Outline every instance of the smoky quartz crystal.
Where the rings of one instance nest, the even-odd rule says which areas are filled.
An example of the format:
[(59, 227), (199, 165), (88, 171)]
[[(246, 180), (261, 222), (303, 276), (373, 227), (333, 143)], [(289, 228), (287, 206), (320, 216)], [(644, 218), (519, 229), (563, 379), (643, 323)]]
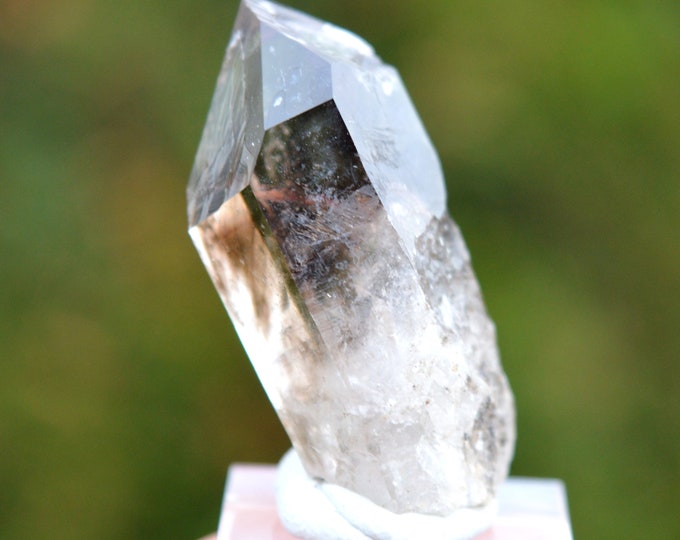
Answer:
[(265, 0), (243, 0), (219, 77), (188, 188), (189, 231), (255, 369), (308, 474), (349, 489), (392, 511), (441, 515), (487, 504), (507, 474), (514, 447), (515, 425), (513, 397), (499, 360), (493, 323), (487, 314), (461, 233), (448, 214), (443, 176), (438, 158), (396, 70), (382, 63), (367, 43), (345, 30)]

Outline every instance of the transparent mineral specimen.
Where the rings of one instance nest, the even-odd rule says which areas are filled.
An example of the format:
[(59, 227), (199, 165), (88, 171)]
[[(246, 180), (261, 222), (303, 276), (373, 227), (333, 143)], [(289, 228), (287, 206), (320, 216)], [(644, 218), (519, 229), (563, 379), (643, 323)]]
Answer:
[(444, 182), (438, 158), (395, 69), (382, 63), (367, 43), (349, 32), (264, 0), (243, 0), (219, 78), (188, 188), (190, 233), (263, 385), (309, 475), (349, 488), (391, 511), (446, 515), (458, 508), (487, 504), (506, 476), (513, 451), (515, 435), (513, 398), (500, 364), (493, 325), (487, 315), (463, 239), (446, 211)]

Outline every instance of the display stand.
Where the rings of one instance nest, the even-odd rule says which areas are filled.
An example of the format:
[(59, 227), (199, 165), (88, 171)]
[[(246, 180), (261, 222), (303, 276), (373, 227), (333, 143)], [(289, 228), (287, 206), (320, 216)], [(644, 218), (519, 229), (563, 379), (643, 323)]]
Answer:
[[(499, 493), (499, 514), (493, 527), (480, 535), (474, 540), (573, 540), (568, 511), (565, 486), (561, 481), (553, 479), (513, 478), (507, 480), (501, 487)], [(284, 529), (277, 515), (275, 493), (276, 466), (270, 465), (234, 464), (229, 470), (218, 531), (218, 540), (299, 540)]]

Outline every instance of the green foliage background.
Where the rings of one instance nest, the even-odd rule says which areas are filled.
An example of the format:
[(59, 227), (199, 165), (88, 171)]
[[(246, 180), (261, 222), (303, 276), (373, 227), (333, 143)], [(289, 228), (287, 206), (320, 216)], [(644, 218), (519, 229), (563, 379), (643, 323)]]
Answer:
[[(195, 538), (216, 528), (226, 466), (236, 460), (274, 462), (288, 445), (186, 233), (184, 189), (237, 5), (229, 0), (0, 0), (0, 538), (102, 539)], [(518, 398), (519, 438), (513, 474), (556, 477), (566, 480), (576, 538), (680, 538), (677, 506), (680, 496), (680, 3), (662, 0), (506, 1), (290, 0), (290, 4), (358, 32), (400, 70), (445, 164), (451, 210), (465, 233), (490, 311), (496, 321), (504, 363)]]

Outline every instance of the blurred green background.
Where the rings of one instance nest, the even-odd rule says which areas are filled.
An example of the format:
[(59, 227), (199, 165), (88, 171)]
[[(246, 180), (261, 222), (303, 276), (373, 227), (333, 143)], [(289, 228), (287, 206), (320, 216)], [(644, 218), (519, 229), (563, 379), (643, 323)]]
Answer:
[[(0, 538), (101, 539), (195, 538), (216, 528), (226, 466), (233, 461), (276, 461), (288, 444), (186, 233), (184, 190), (237, 5), (231, 0), (0, 0)], [(576, 538), (680, 538), (680, 237), (680, 3), (660, 0), (540, 2), (504, 1), (291, 0), (289, 4), (354, 30), (372, 43), (383, 58), (399, 68), (443, 161), (449, 186), (449, 205), (466, 236), (489, 309), (496, 322), (504, 363), (518, 399), (519, 439), (512, 474), (563, 478), (567, 484)]]

